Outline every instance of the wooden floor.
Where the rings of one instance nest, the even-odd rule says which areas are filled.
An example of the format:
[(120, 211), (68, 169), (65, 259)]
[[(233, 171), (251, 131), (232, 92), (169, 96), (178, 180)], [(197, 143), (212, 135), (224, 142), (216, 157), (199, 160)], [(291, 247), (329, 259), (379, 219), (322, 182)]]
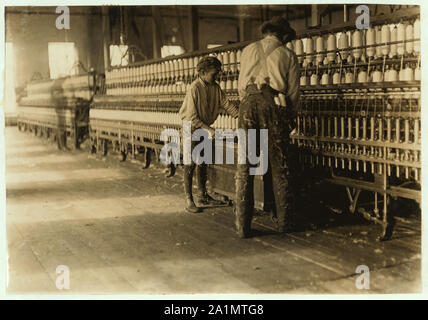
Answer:
[[(52, 143), (13, 128), (6, 128), (7, 234), (9, 262), (8, 293), (128, 293), (151, 294), (216, 293), (397, 293), (421, 292), (421, 230), (419, 216), (411, 215), (398, 223), (393, 239), (387, 242), (376, 242), (380, 227), (348, 214), (322, 210), (299, 213), (300, 230), (284, 236), (276, 233), (267, 214), (256, 214), (254, 225), (258, 233), (253, 238), (242, 240), (235, 237), (232, 207), (206, 209), (202, 214), (185, 213), (184, 208), (181, 168), (173, 178), (165, 178), (164, 170), (160, 166), (142, 170), (138, 163), (121, 163), (114, 156), (103, 159), (94, 157), (83, 151), (58, 151)], [(66, 265), (70, 271), (70, 289), (61, 291), (56, 288), (56, 267)], [(370, 272), (370, 290), (356, 289), (357, 265), (368, 265)]]

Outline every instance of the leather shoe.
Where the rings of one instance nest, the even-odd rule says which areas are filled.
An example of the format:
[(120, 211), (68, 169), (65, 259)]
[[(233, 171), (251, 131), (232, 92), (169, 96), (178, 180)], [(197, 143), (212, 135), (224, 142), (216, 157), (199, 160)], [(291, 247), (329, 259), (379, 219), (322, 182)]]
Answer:
[(198, 198), (198, 200), (197, 200), (199, 205), (210, 206), (217, 206), (224, 205), (225, 203), (219, 200), (217, 200), (213, 198), (207, 194), (206, 194), (203, 196)]
[(189, 198), (187, 198), (186, 201), (186, 205), (185, 210), (192, 213), (198, 213), (202, 211), (201, 208), (197, 207), (194, 202), (193, 199)]

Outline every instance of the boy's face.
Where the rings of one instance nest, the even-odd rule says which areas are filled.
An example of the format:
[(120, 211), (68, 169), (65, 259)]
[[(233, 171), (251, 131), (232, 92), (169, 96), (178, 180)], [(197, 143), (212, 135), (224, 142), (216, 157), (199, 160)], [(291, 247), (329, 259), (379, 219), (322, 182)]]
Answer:
[(217, 68), (213, 67), (212, 67), (205, 71), (202, 71), (201, 74), (201, 78), (206, 82), (211, 84), (215, 82), (217, 78), (220, 71)]

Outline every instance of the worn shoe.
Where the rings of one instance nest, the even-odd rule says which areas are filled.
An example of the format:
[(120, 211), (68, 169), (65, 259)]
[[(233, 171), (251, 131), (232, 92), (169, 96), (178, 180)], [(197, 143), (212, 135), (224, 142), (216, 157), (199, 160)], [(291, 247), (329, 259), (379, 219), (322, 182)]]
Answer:
[(201, 208), (197, 207), (194, 202), (193, 199), (189, 198), (187, 198), (186, 201), (186, 205), (185, 210), (192, 213), (198, 213), (202, 211)]
[(219, 200), (217, 200), (213, 198), (207, 194), (203, 195), (205, 196), (199, 197), (197, 201), (199, 205), (210, 206), (217, 206), (224, 205), (225, 203)]
[(278, 233), (286, 234), (287, 233), (291, 233), (293, 231), (294, 227), (291, 225), (278, 224), (280, 223), (277, 224), (277, 229)]
[(244, 228), (240, 227), (238, 228), (237, 228), (236, 232), (239, 238), (244, 239), (249, 238), (250, 236), (250, 231), (248, 230), (244, 230)]
[[(238, 237), (242, 239), (249, 238), (251, 229), (248, 224), (243, 223), (245, 224), (240, 223), (236, 218), (235, 221), (235, 229), (238, 236)], [(235, 207), (234, 209), (234, 214), (235, 212)]]

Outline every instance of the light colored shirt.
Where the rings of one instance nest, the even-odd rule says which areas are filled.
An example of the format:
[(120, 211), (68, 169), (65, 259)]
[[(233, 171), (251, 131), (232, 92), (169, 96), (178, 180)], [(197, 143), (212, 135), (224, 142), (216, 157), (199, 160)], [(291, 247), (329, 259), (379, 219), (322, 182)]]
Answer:
[(198, 77), (191, 85), (187, 92), (182, 105), (179, 111), (180, 118), (183, 120), (191, 121), (192, 129), (201, 128), (208, 129), (215, 121), (222, 110), (226, 111), (229, 115), (236, 117), (238, 116), (238, 109), (230, 101), (217, 83), (210, 84), (205, 82), (200, 78)]
[(259, 86), (266, 83), (272, 88), (286, 96), (287, 102), (290, 101), (292, 110), (297, 111), (300, 91), (300, 75), (299, 66), (295, 53), (284, 46), (278, 38), (269, 34), (263, 39), (250, 44), (244, 48), (241, 57), (241, 68), (238, 83), (238, 89), (241, 100), (245, 95), (245, 88), (250, 84), (255, 84)]

